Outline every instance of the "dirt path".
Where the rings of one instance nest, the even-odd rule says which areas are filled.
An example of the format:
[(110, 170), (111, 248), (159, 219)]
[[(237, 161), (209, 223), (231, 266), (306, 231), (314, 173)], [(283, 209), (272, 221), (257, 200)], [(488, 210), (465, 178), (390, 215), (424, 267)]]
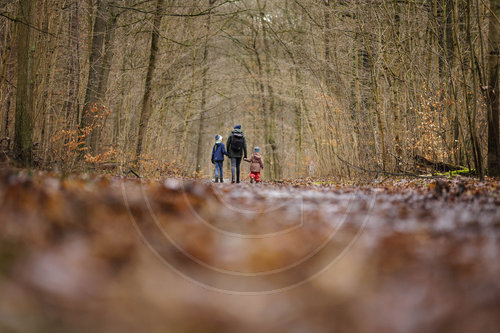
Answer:
[(0, 331), (78, 331), (259, 332), (496, 332), (500, 330), (500, 190), (498, 182), (450, 181), (400, 181), (368, 186), (343, 186), (210, 184), (172, 179), (161, 181), (138, 181), (109, 177), (59, 179), (46, 174), (28, 176), (3, 170), (0, 183)]

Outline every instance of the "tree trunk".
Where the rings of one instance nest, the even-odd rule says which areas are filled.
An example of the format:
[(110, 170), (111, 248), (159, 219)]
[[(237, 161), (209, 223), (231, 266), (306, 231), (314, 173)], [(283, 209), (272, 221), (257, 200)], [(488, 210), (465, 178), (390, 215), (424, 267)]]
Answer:
[(96, 105), (98, 108), (101, 101), (99, 97), (99, 87), (103, 72), (104, 46), (107, 22), (106, 18), (109, 12), (109, 0), (97, 0), (97, 7), (93, 29), (91, 46), (91, 50), (89, 58), (89, 69), (87, 87), (84, 102), (83, 113), (81, 119), (79, 128), (82, 135), (86, 135), (86, 144), (91, 153), (93, 152), (91, 144), (91, 134), (85, 131), (93, 129), (95, 120), (93, 109)]
[[(373, 106), (375, 112), (377, 128), (379, 133), (380, 139), (380, 147), (382, 158), (382, 170), (386, 170), (386, 160), (387, 162), (385, 143), (385, 133), (382, 120), (382, 116), (380, 110), (380, 94), (376, 72), (375, 64), (374, 55), (372, 51), (369, 39), (367, 37), (366, 32), (358, 16), (357, 24), (361, 34), (368, 58), (370, 70), (371, 84), (372, 85), (373, 101), (374, 105)], [(357, 12), (359, 16), (359, 6)]]
[(118, 147), (120, 144), (120, 139), (122, 132), (122, 127), (123, 122), (122, 117), (124, 113), (125, 100), (126, 96), (126, 67), (127, 58), (130, 57), (130, 52), (129, 52), (126, 44), (124, 44), (121, 51), (122, 55), (120, 70), (120, 81), (119, 85), (120, 93), (119, 101), (117, 104), (114, 116), (114, 125), (112, 143), (113, 146)]
[[(16, 55), (12, 48), (5, 47), (3, 51), (2, 58), (0, 73), (0, 90), (5, 85), (6, 93), (5, 102), (3, 106), (4, 113), (3, 116), (3, 126), (2, 141), (5, 137), (6, 145), (1, 147), (10, 148), (10, 121), (11, 113), (10, 115), (12, 101), (14, 93), (14, 87), (11, 82), (13, 81), (16, 74), (15, 70), (16, 68), (12, 65), (15, 61)], [(14, 24), (9, 23), (9, 25), (4, 27), (2, 39), (3, 45), (11, 45), (16, 37), (15, 34)]]
[[(253, 48), (255, 55), (257, 63), (257, 69), (258, 85), (260, 97), (260, 101), (262, 112), (264, 127), (264, 134), (266, 150), (267, 153), (267, 149), (268, 146), (269, 120), (265, 92), (264, 82), (263, 75), (262, 63), (258, 49), (254, 42)], [(264, 170), (267, 179), (272, 179), (272, 168), (267, 166)], [(271, 166), (271, 154), (266, 153), (264, 158), (266, 165)]]
[[(103, 57), (99, 83), (97, 97), (101, 104), (103, 105), (106, 94), (112, 59), (114, 54), (113, 46), (116, 28), (117, 16), (111, 8), (109, 8), (109, 14), (107, 19), (105, 31), (104, 52), (104, 57)], [(91, 149), (94, 153), (98, 151), (98, 144), (100, 141), (102, 129), (105, 124), (106, 118), (99, 121), (96, 125), (96, 127), (91, 136)]]
[(487, 119), (488, 127), (488, 153), (487, 157), (488, 175), (495, 177), (500, 176), (500, 154), (499, 131), (499, 82), (498, 84), (499, 74), (500, 44), (500, 0), (490, 0), (489, 29), (488, 48), (489, 56), (488, 60), (489, 76), (487, 93), (488, 115)]
[[(208, 42), (210, 33), (211, 15), (211, 10), (207, 16), (206, 23), (206, 29), (205, 36), (203, 57), (202, 66), (203, 67), (202, 74), (202, 89), (200, 117), (199, 121), (198, 136), (197, 146), (196, 161), (196, 172), (197, 176), (201, 169), (201, 164), (203, 153), (203, 133), (205, 120), (206, 106), (208, 83), (207, 77), (208, 71), (208, 62), (207, 62), (209, 50), (208, 49)], [(214, 4), (216, 0), (207, 0), (210, 7)]]
[(165, 0), (157, 0), (155, 12), (153, 20), (153, 26), (151, 34), (151, 44), (150, 55), (146, 77), (145, 86), (142, 104), (142, 108), (140, 117), (139, 126), (138, 137), (135, 155), (135, 159), (139, 167), (140, 163), (140, 157), (143, 151), (143, 146), (150, 117), (152, 112), (151, 93), (151, 83), (156, 65), (158, 50), (159, 31), (163, 12), (165, 4)]
[(330, 0), (324, 0), (323, 16), (324, 24), (323, 30), (324, 54), (324, 71), (327, 100), (325, 102), (324, 114), (325, 124), (328, 124), (327, 128), (325, 132), (327, 144), (328, 160), (329, 169), (331, 174), (338, 174), (339, 170), (334, 165), (335, 157), (337, 153), (333, 144), (337, 137), (334, 132), (337, 128), (333, 114), (333, 100), (339, 96), (337, 89), (334, 86), (334, 74), (331, 68), (333, 64), (331, 53), (331, 38), (330, 15)]
[(295, 88), (294, 86), (295, 94), (295, 122), (296, 144), (296, 167), (295, 171), (301, 176), (303, 175), (303, 159), (302, 155), (303, 141), (303, 111), (301, 102), (303, 97), (303, 93), (301, 89), (301, 83), (299, 71), (296, 63), (294, 61), (294, 66), (293, 66), (295, 78)]
[(184, 125), (181, 143), (178, 148), (177, 155), (180, 156), (180, 160), (184, 162), (185, 158), (187, 134), (189, 130), (191, 118), (192, 106), (191, 108), (192, 101), (192, 97), (194, 93), (195, 87), (195, 67), (197, 55), (197, 49), (194, 47), (192, 56), (191, 73), (191, 78), (190, 89), (187, 98), (187, 103), (186, 108), (184, 114)]
[(80, 37), (79, 14), (79, 2), (75, 1), (72, 5), (70, 23), (69, 41), (68, 46), (71, 51), (70, 61), (68, 73), (69, 79), (69, 83), (67, 99), (65, 107), (66, 111), (66, 128), (70, 129), (74, 124), (79, 122), (79, 103), (78, 99), (79, 83), (80, 72), (79, 55), (79, 41)]
[[(475, 51), (471, 31), (471, 14), (472, 10), (471, 6), (471, 2), (472, 1), (468, 0), (467, 4), (466, 19), (466, 32), (470, 50), (471, 50), (470, 63), (472, 79), (473, 83), (472, 88), (472, 102), (471, 100), (472, 115), (468, 108), (467, 115), (469, 124), (470, 136), (471, 140), (473, 157), (474, 157), (476, 171), (481, 179), (483, 178), (482, 156), (476, 130), (477, 106), (477, 74), (478, 76), (477, 69), (475, 65)], [(466, 89), (464, 93), (468, 94)]]
[(17, 88), (16, 102), (15, 125), (14, 150), (17, 159), (21, 162), (24, 167), (31, 167), (33, 159), (32, 157), (33, 135), (33, 112), (32, 89), (32, 66), (30, 30), (28, 25), (31, 21), (31, 13), (33, 5), (33, 0), (20, 0), (19, 5), (19, 21), (17, 24)]
[(267, 91), (269, 100), (268, 127), (266, 138), (266, 146), (271, 147), (271, 162), (269, 166), (272, 173), (270, 178), (277, 179), (281, 178), (281, 172), (279, 163), (277, 143), (275, 137), (275, 109), (274, 90), (271, 81), (271, 53), (267, 32), (266, 23), (264, 18), (265, 14), (263, 5), (262, 7), (259, 0), (257, 2), (260, 14), (259, 17), (262, 30), (262, 38), (264, 47), (265, 59), (265, 67)]

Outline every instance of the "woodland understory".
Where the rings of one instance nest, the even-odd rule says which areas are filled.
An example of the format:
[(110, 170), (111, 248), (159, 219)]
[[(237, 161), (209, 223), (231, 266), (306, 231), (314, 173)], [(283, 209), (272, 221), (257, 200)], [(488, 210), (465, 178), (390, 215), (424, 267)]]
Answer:
[(0, 2), (0, 137), (2, 159), (18, 160), (21, 165), (66, 173), (94, 170), (117, 172), (133, 170), (142, 176), (157, 177), (172, 172), (188, 176), (205, 177), (211, 173), (210, 154), (215, 134), (220, 134), (226, 139), (234, 125), (241, 124), (250, 148), (260, 145), (267, 167), (263, 176), (268, 180), (314, 177), (352, 179), (375, 173), (401, 173), (426, 174), (435, 171), (422, 161), (465, 169), (479, 177), (499, 175), (498, 70), (500, 31), (500, 4), (495, 0), (379, 0), (375, 1), (285, 0), (152, 0), (148, 1), (126, 0), (5, 0)]

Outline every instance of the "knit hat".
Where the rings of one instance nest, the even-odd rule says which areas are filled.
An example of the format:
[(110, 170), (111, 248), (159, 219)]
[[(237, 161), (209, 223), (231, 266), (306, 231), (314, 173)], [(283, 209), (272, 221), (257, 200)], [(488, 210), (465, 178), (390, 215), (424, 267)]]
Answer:
[(256, 152), (260, 152), (260, 147), (256, 146), (255, 148), (254, 146), (254, 151)]
[(241, 129), (241, 125), (237, 124), (239, 125), (235, 125), (234, 128), (235, 129)]
[(215, 137), (216, 143), (221, 142), (222, 142), (222, 136), (217, 134)]

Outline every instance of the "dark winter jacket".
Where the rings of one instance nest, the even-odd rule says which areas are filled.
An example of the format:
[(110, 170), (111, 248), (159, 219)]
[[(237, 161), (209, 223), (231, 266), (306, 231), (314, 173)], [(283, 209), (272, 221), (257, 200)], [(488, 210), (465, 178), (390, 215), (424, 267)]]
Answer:
[(261, 172), (261, 171), (264, 167), (264, 163), (263, 158), (261, 154), (257, 152), (255, 152), (250, 159), (246, 159), (244, 160), (251, 163), (250, 168), (250, 172)]
[[(234, 129), (228, 139), (226, 144), (229, 155), (228, 156), (232, 158), (241, 158), (242, 156), (247, 159), (247, 151), (246, 140), (241, 129)], [(239, 151), (234, 147), (233, 142), (235, 134), (237, 136), (241, 135), (242, 137), (243, 135), (243, 143), (242, 147)]]
[(228, 155), (229, 156), (227, 152), (226, 153), (225, 145), (221, 142), (215, 144), (212, 151), (212, 155), (211, 160), (213, 164), (216, 161), (224, 161), (224, 155)]

